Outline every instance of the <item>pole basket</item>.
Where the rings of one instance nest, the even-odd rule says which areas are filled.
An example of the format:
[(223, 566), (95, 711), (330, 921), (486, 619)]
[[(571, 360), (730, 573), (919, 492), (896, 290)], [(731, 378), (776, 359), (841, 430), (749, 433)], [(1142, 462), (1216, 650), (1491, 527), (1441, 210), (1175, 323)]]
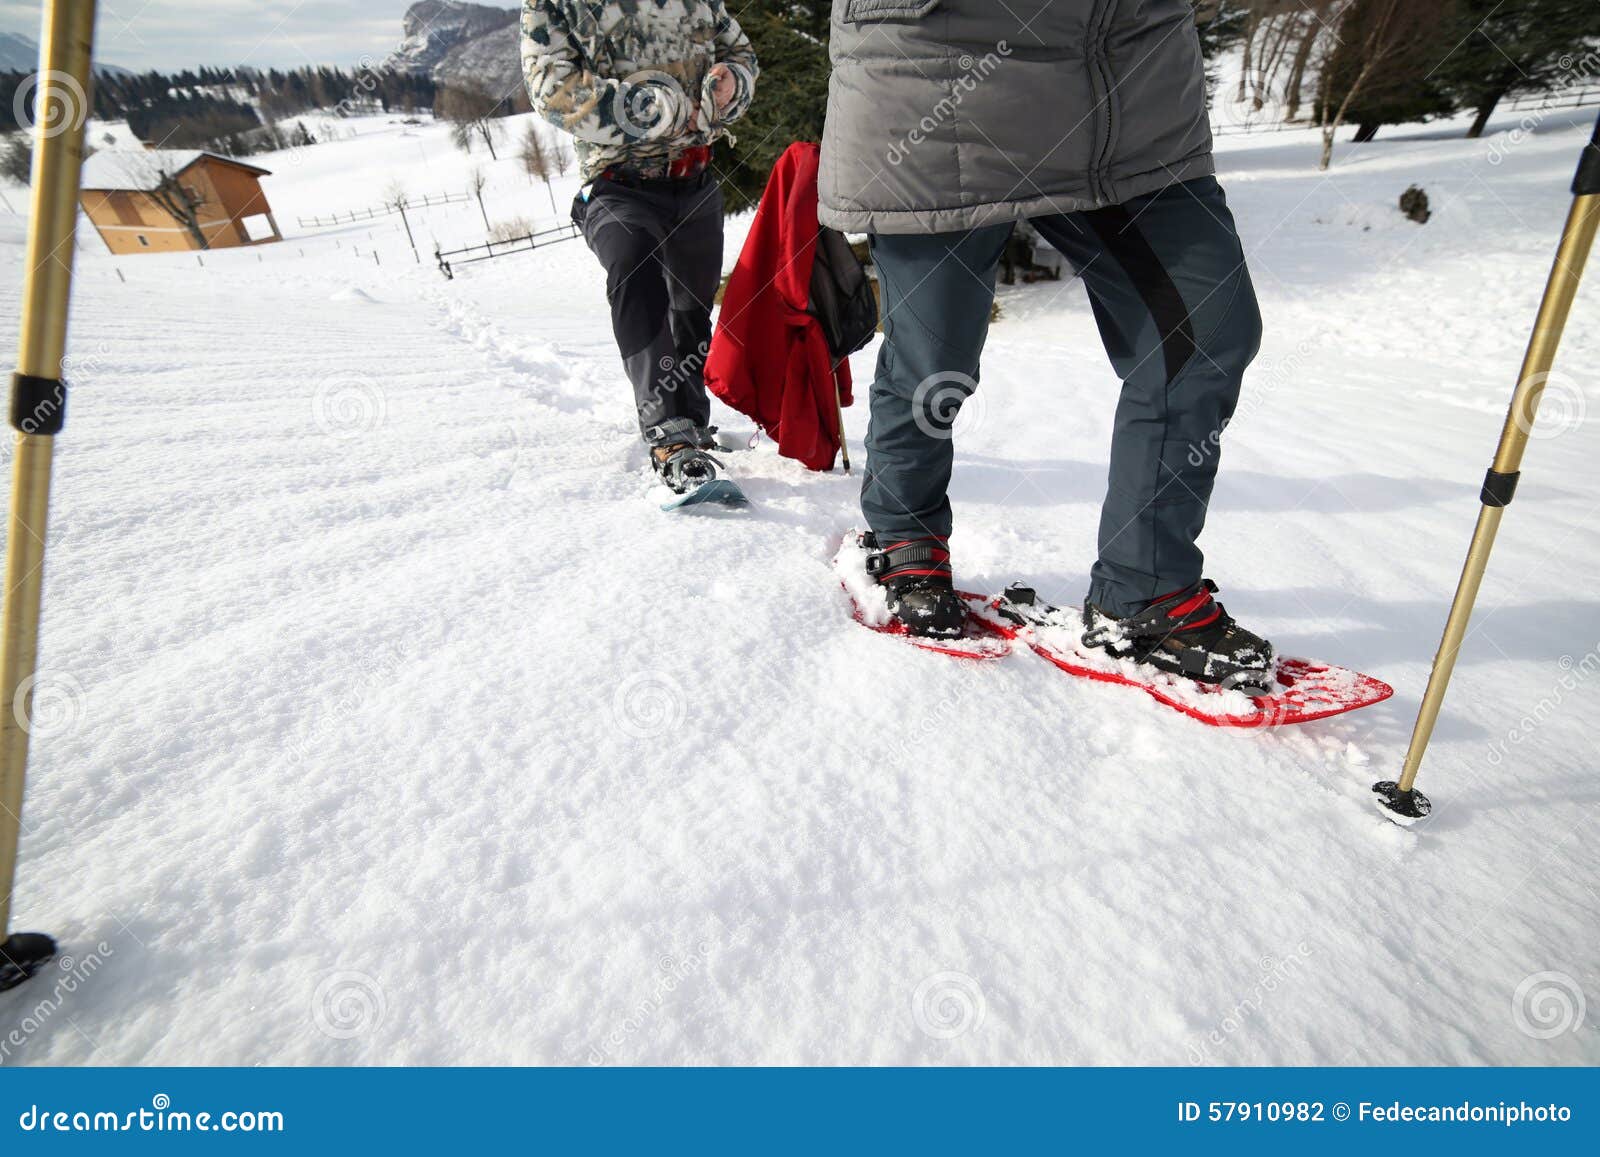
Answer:
[(16, 933), (9, 936), (0, 948), (0, 991), (8, 990), (22, 983), (34, 974), (56, 955), (56, 942), (48, 936), (35, 933)]
[(1430, 800), (1418, 789), (1401, 790), (1396, 781), (1383, 781), (1373, 784), (1374, 802), (1385, 817), (1402, 826), (1411, 826), (1419, 823), (1431, 814), (1432, 808)]

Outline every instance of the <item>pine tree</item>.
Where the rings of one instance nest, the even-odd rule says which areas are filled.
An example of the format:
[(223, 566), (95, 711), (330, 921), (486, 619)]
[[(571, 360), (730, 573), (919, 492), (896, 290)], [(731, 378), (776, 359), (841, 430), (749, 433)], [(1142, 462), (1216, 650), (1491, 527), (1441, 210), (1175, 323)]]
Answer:
[(1461, 103), (1477, 112), (1467, 137), (1479, 137), (1500, 100), (1514, 93), (1543, 91), (1591, 81), (1600, 69), (1600, 52), (1586, 42), (1600, 36), (1600, 5), (1591, 0), (1518, 0), (1514, 3), (1500, 3), (1495, 0), (1457, 0), (1457, 17), (1451, 26), (1449, 40), (1456, 45), (1439, 70), (1441, 81), (1456, 93)]
[(830, 3), (783, 3), (778, 0), (755, 0), (739, 12), (740, 23), (756, 50), (761, 70), (756, 100), (735, 129), (737, 146), (721, 140), (716, 147), (716, 169), (720, 176), (726, 212), (734, 214), (758, 202), (774, 163), (792, 141), (820, 141), (826, 111), (829, 68), (827, 38)]
[(1245, 34), (1249, 15), (1250, 0), (1190, 0), (1195, 16), (1202, 52), (1208, 63), (1232, 49)]
[[(1346, 122), (1357, 125), (1356, 143), (1371, 141), (1383, 125), (1420, 121), (1453, 113), (1458, 105), (1439, 77), (1439, 61), (1444, 60), (1459, 37), (1454, 36), (1456, 0), (1427, 0), (1419, 6), (1413, 4), (1409, 33), (1402, 28), (1408, 20), (1403, 4), (1395, 22), (1402, 26), (1386, 50), (1382, 60), (1350, 102), (1345, 115)], [(1381, 5), (1369, 3), (1354, 6), (1340, 25), (1340, 39), (1367, 35)], [(1336, 51), (1325, 67), (1335, 89), (1341, 91), (1360, 64), (1353, 54)]]

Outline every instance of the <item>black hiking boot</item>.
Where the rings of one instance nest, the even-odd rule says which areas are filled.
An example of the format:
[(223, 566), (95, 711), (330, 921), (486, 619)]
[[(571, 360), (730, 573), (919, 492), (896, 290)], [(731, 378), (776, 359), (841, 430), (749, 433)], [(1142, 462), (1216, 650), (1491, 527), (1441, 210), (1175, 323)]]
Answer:
[(954, 638), (964, 634), (968, 610), (965, 603), (954, 591), (947, 540), (941, 537), (927, 537), (899, 540), (881, 548), (875, 534), (863, 534), (862, 545), (870, 551), (866, 562), (867, 572), (885, 587), (889, 612), (912, 634), (923, 637)]
[(1161, 670), (1209, 684), (1219, 684), (1244, 690), (1268, 690), (1272, 687), (1274, 651), (1270, 643), (1241, 627), (1212, 596), (1219, 588), (1209, 579), (1151, 601), (1139, 612), (1119, 619), (1089, 602), (1085, 602), (1083, 645), (1099, 648), (1118, 658), (1130, 658)]

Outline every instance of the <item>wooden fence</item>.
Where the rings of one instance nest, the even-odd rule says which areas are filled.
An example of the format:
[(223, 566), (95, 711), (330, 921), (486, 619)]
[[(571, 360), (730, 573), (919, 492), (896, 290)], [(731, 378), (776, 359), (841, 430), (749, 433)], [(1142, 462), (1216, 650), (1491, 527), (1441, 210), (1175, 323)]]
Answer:
[(456, 266), (532, 250), (581, 236), (581, 232), (576, 225), (567, 224), (548, 228), (501, 241), (490, 240), (482, 244), (445, 251), (435, 248), (435, 258), (440, 270), (446, 278), (453, 279)]
[[(327, 217), (298, 217), (298, 225), (303, 228), (328, 227), (392, 215), (398, 211), (396, 206), (388, 204), (372, 208), (335, 213)], [(470, 193), (427, 195), (419, 199), (407, 198), (403, 206), (408, 210), (427, 208), (435, 206), (462, 203), (471, 199)]]

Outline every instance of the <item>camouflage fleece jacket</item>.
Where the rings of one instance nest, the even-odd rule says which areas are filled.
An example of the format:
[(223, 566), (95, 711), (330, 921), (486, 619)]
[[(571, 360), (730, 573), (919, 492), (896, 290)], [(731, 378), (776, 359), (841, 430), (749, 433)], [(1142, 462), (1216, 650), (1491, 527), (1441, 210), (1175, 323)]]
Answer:
[[(625, 164), (649, 171), (663, 165), (685, 149), (709, 143), (726, 134), (726, 125), (743, 115), (752, 99), (759, 68), (748, 38), (720, 0), (525, 0), (522, 9), (521, 59), (533, 109), (552, 124), (573, 135), (584, 176), (590, 180), (608, 167)], [(727, 64), (735, 81), (735, 95), (719, 117), (714, 109), (709, 72), (715, 63)]]

